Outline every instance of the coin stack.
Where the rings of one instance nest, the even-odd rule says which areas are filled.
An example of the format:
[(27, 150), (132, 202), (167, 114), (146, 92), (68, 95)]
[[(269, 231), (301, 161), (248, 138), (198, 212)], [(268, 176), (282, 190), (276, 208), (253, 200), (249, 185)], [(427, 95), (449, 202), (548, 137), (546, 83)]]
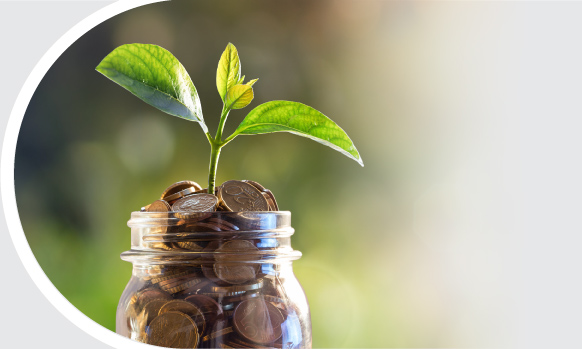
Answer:
[(153, 212), (180, 212), (193, 213), (223, 211), (239, 212), (250, 211), (278, 211), (278, 207), (274, 196), (270, 190), (266, 189), (258, 183), (250, 180), (230, 180), (217, 187), (214, 194), (209, 194), (207, 189), (202, 189), (200, 185), (192, 181), (181, 181), (173, 184), (166, 189), (162, 194), (160, 199), (142, 208), (142, 211)]
[[(161, 264), (148, 271), (146, 276), (141, 277), (139, 290), (132, 295), (128, 302), (125, 315), (132, 339), (158, 346), (176, 348), (296, 348), (301, 339), (301, 326), (297, 309), (287, 296), (283, 286), (285, 279), (279, 274), (277, 264), (259, 263), (260, 251), (275, 247), (270, 239), (252, 238), (219, 239), (198, 237), (210, 232), (224, 232), (249, 231), (261, 224), (243, 214), (249, 211), (278, 211), (277, 203), (272, 193), (256, 182), (231, 180), (224, 183), (212, 195), (193, 181), (184, 181), (173, 184), (162, 193), (161, 198), (141, 210), (149, 212), (165, 212), (181, 221), (171, 232), (175, 238), (170, 241), (155, 241), (150, 247), (169, 253), (186, 252), (197, 257), (181, 264)], [(215, 211), (241, 212), (240, 215), (221, 216), (208, 214)]]

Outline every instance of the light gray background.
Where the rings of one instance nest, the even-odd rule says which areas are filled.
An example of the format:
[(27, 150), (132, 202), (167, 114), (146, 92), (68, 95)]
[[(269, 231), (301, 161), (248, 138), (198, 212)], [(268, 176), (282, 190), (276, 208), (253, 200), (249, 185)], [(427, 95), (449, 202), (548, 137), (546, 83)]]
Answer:
[[(0, 36), (2, 44), (0, 59), (3, 81), (0, 85), (0, 133), (4, 136), (9, 115), (18, 94), (30, 72), (46, 51), (69, 29), (85, 17), (113, 1), (0, 1)], [(3, 301), (0, 320), (3, 348), (74, 348), (101, 349), (110, 347), (92, 337), (74, 325), (52, 306), (32, 281), (19, 259), (8, 232), (4, 213), (0, 217), (0, 262), (3, 266), (0, 297)]]
[[(580, 277), (582, 234), (582, 165), (581, 161), (582, 139), (580, 135), (582, 127), (582, 50), (580, 44), (582, 29), (582, 3), (520, 2), (520, 6), (508, 6), (508, 2), (491, 2), (492, 6), (504, 6), (506, 17), (499, 23), (491, 20), (489, 39), (503, 49), (496, 52), (483, 52), (495, 61), (503, 76), (492, 74), (492, 96), (483, 96), (474, 108), (494, 111), (504, 137), (487, 139), (493, 146), (488, 156), (498, 157), (505, 171), (501, 190), (492, 203), (504, 209), (504, 215), (491, 218), (488, 223), (514, 233), (489, 248), (513, 256), (507, 260), (507, 294), (513, 295), (512, 307), (503, 315), (516, 323), (509, 333), (511, 348), (582, 348), (582, 285)], [(42, 55), (62, 34), (89, 14), (107, 5), (110, 1), (10, 1), (0, 1), (0, 35), (2, 42), (0, 61), (3, 82), (0, 86), (0, 131), (3, 135), (13, 103), (28, 74)], [(3, 301), (1, 321), (2, 345), (8, 347), (104, 348), (108, 347), (80, 330), (53, 308), (33, 283), (21, 264), (8, 234), (4, 216), (0, 214), (0, 261), (4, 267), (0, 297)], [(458, 68), (476, 70), (478, 66), (464, 61)], [(451, 28), (452, 35), (464, 28)], [(489, 15), (485, 13), (475, 13), (476, 18)], [(499, 134), (498, 129), (484, 136)]]

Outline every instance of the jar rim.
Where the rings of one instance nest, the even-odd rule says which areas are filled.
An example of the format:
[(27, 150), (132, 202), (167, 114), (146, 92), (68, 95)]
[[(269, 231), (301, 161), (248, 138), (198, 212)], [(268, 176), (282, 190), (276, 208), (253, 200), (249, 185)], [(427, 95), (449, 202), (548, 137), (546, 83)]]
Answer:
[(238, 212), (224, 211), (202, 212), (181, 212), (177, 211), (161, 212), (153, 212), (135, 211), (131, 213), (131, 217), (127, 224), (131, 228), (159, 226), (167, 227), (174, 226), (201, 221), (207, 219), (215, 218), (230, 221), (242, 220), (253, 223), (253, 230), (272, 230), (277, 229), (290, 228), (291, 211), (242, 211)]
[(224, 211), (187, 213), (189, 212), (146, 212), (138, 211), (132, 213), (128, 225), (132, 231), (132, 250), (122, 253), (122, 259), (134, 263), (148, 261), (162, 264), (173, 263), (183, 263), (187, 261), (213, 259), (222, 253), (215, 251), (186, 251), (182, 249), (176, 249), (176, 246), (192, 250), (192, 244), (202, 246), (212, 241), (222, 243), (235, 240), (246, 240), (258, 242), (258, 250), (239, 253), (228, 252), (229, 255), (239, 255), (243, 257), (248, 257), (248, 262), (259, 263), (276, 260), (293, 260), (301, 257), (301, 252), (291, 249), (289, 237), (295, 232), (291, 225), (291, 211), (250, 211), (234, 212)]

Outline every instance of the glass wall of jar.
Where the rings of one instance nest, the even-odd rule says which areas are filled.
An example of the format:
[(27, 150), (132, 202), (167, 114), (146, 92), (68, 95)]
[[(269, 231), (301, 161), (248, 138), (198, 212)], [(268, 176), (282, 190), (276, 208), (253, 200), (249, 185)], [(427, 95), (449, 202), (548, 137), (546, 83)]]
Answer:
[(291, 249), (290, 238), (294, 231), (290, 224), (290, 212), (224, 212), (194, 213), (172, 212), (168, 213), (146, 212), (133, 212), (130, 220), (132, 249), (122, 254), (122, 259), (133, 263), (132, 277), (121, 297), (117, 312), (116, 332), (137, 341), (164, 347), (185, 348), (311, 348), (311, 324), (308, 304), (302, 288), (292, 271), (292, 261), (300, 258), (301, 252)]

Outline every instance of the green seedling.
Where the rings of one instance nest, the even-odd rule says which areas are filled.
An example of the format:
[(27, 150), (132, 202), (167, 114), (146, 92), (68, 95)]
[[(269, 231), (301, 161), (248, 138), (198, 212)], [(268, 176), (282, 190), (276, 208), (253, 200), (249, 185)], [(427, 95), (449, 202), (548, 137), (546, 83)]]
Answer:
[(219, 125), (215, 137), (211, 136), (204, 121), (199, 96), (191, 79), (183, 65), (168, 51), (160, 46), (134, 43), (120, 46), (107, 55), (95, 69), (149, 104), (168, 114), (199, 123), (211, 146), (208, 186), (208, 193), (214, 194), (217, 165), (221, 149), (239, 135), (251, 135), (278, 132), (288, 132), (311, 139), (334, 149), (363, 165), (362, 159), (348, 135), (334, 122), (316, 109), (297, 102), (285, 101), (272, 101), (264, 103), (251, 110), (232, 134), (223, 139), (223, 129), (230, 111), (248, 106), (254, 97), (253, 86), (258, 79), (251, 80), (246, 83), (241, 75), (241, 64), (237, 50), (233, 44), (228, 44), (219, 61), (216, 79), (217, 88), (223, 104)]

